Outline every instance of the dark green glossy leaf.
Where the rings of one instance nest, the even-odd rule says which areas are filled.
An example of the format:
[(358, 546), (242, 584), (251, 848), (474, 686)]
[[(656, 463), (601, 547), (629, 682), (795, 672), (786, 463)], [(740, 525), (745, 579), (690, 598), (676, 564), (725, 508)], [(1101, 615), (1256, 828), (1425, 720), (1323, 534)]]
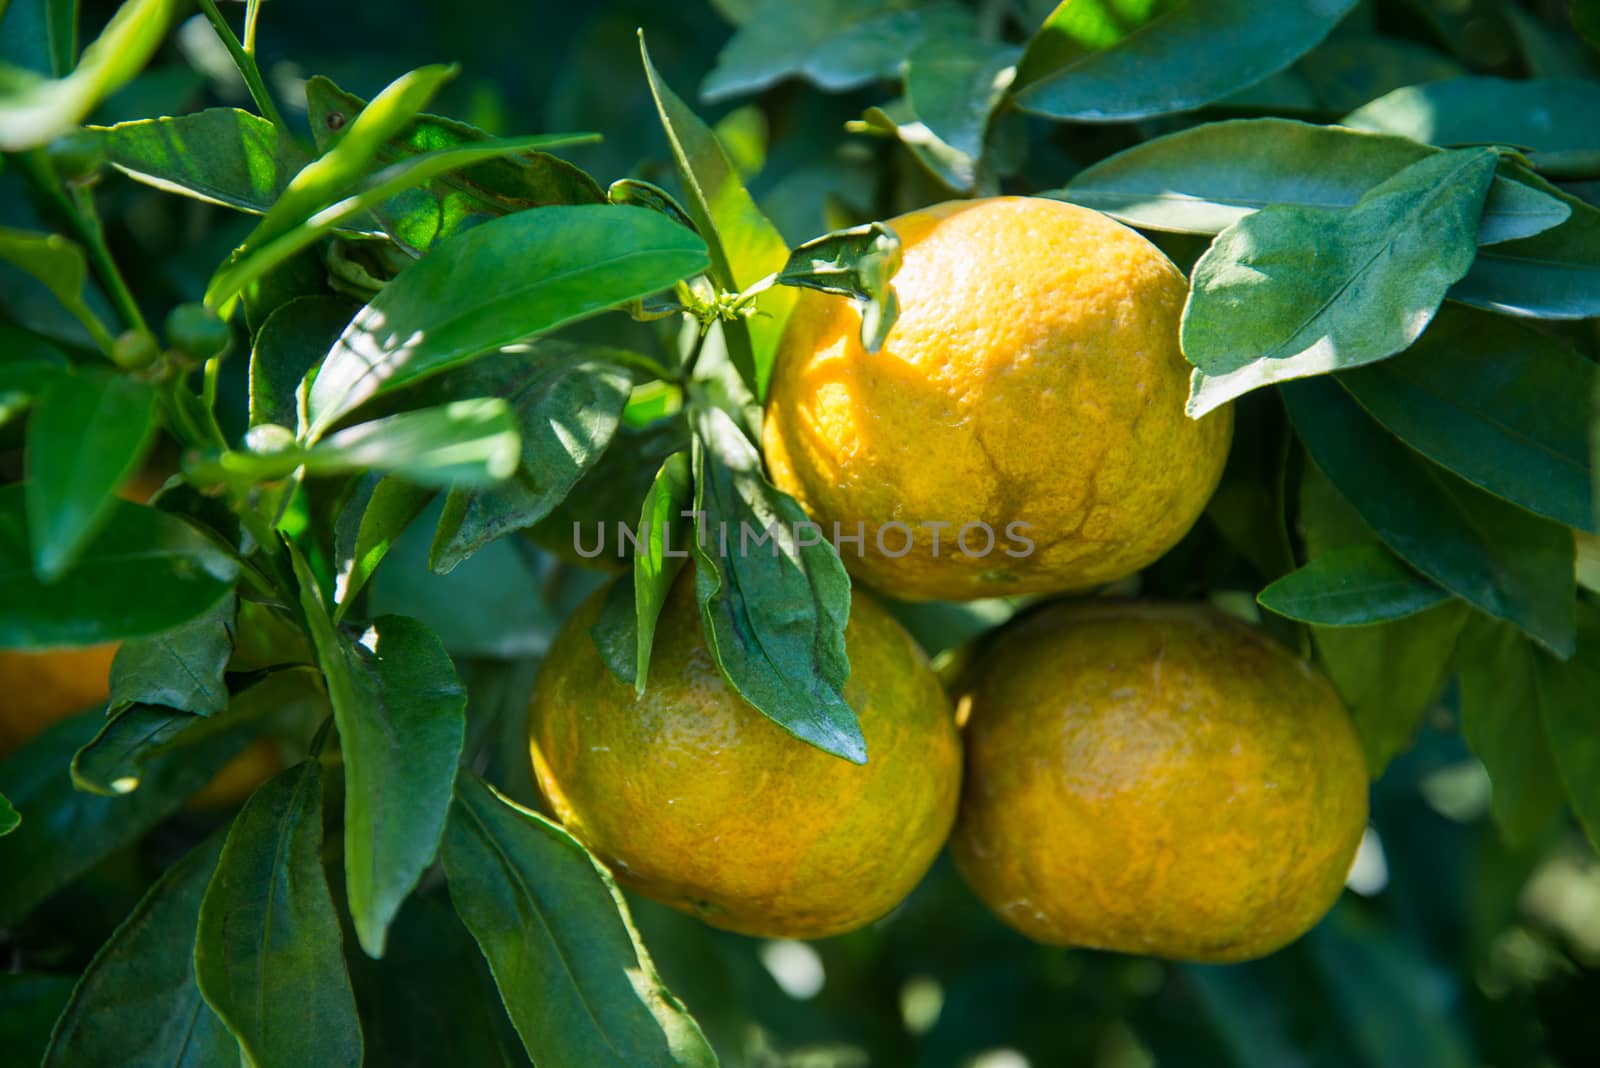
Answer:
[(1008, 88), (1022, 50), (1010, 45), (963, 34), (937, 34), (929, 36), (908, 55), (905, 71), (906, 95), (911, 107), (935, 137), (974, 160), (983, 155), (990, 118)]
[(1513, 622), (1559, 655), (1569, 655), (1573, 645), (1574, 550), (1571, 532), (1486, 493), (1414, 454), (1380, 427), (1334, 381), (1306, 379), (1281, 386), (1293, 424), (1314, 459), (1340, 493), (1396, 554), (1423, 574), (1490, 615)]
[[(550, 515), (529, 531), (536, 543), (568, 559), (578, 556), (574, 536), (580, 536), (587, 554), (601, 528), (614, 534), (617, 522), (632, 524), (638, 517), (641, 503), (652, 486), (660, 467), (671, 454), (687, 447), (690, 439), (686, 421), (680, 414), (657, 420), (640, 429), (623, 424), (613, 443)], [(609, 547), (588, 555), (605, 560), (621, 560), (623, 547), (608, 541)]]
[(801, 5), (784, 0), (763, 0), (719, 54), (716, 66), (701, 85), (701, 98), (708, 102), (759, 91), (790, 77), (802, 77), (828, 92), (839, 92), (896, 76), (902, 62), (931, 31), (943, 30), (951, 38), (972, 30), (971, 16), (951, 5), (931, 5), (915, 11), (891, 0), (816, 0)]
[(294, 429), (299, 426), (297, 391), (304, 377), (320, 362), (353, 318), (357, 307), (347, 299), (329, 296), (299, 296), (274, 309), (257, 331), (250, 357), (250, 425), (272, 424)]
[(355, 1068), (362, 1060), (362, 1035), (343, 954), (339, 923), (322, 864), (323, 817), (321, 765), (314, 758), (282, 772), (257, 790), (234, 820), (200, 907), (194, 954), (195, 975), (205, 1000), (237, 1040), (243, 1063), (257, 1065), (323, 1065)]
[[(318, 240), (395, 197), (441, 175), (513, 153), (588, 139), (587, 135), (554, 135), (482, 142), (462, 147), (444, 149), (404, 160), (360, 179), (347, 196), (300, 219), (264, 220), (258, 229), (262, 235), (242, 248), (214, 274), (204, 296), (209, 305), (226, 310), (237, 297)], [(381, 285), (346, 247), (344, 259), (330, 257), (330, 281), (360, 290)], [(389, 257), (399, 259), (405, 255), (396, 248), (388, 248)], [(280, 204), (296, 191), (292, 182)], [(384, 250), (367, 251), (368, 256), (381, 256)]]
[(1534, 842), (1559, 811), (1563, 802), (1562, 784), (1545, 732), (1538, 689), (1539, 652), (1513, 628), (1481, 619), (1471, 621), (1461, 635), (1456, 661), (1459, 678), (1462, 731), (1473, 751), (1484, 764), (1492, 784), (1491, 812), (1507, 840), (1516, 846)]
[(139, 789), (125, 797), (105, 797), (76, 790), (70, 770), (73, 754), (91, 742), (105, 721), (98, 712), (89, 712), (55, 724), (0, 762), (0, 790), (24, 817), (19, 827), (0, 839), (0, 867), (7, 875), (0, 883), (0, 927), (12, 927), (35, 907), (118, 849), (128, 846), (175, 811), (184, 799), (202, 787), (244, 745), (244, 739), (227, 733), (211, 733), (198, 744), (168, 753), (146, 764)]
[(1475, 236), (1497, 158), (1492, 150), (1478, 149), (1429, 156), (1378, 184), (1349, 210), (1271, 207), (1246, 217), (1222, 232), (1195, 266), (1191, 293), (1183, 314), (1182, 343), (1185, 355), (1196, 368), (1188, 409), (1197, 418), (1245, 392), (1269, 384), (1374, 362), (1404, 349), (1420, 335), (1450, 287), (1468, 271), (1476, 252)]
[(204, 1068), (238, 1059), (238, 1043), (204, 1001), (195, 978), (194, 947), (201, 905), (222, 849), (224, 837), (220, 832), (193, 849), (159, 879), (95, 955), (79, 981), (55, 1029), (43, 1068)]
[[(1054, 196), (1105, 212), (1135, 227), (1210, 235), (1267, 206), (1282, 205), (1329, 209), (1350, 208), (1382, 181), (1437, 151), (1400, 137), (1274, 118), (1207, 123), (1141, 143), (1079, 172)], [(1507, 176), (1521, 169), (1502, 163), (1501, 173), (1491, 185), (1477, 235), (1480, 246), (1531, 236), (1566, 221), (1572, 211), (1562, 199)]]
[(142, 467), (156, 431), (157, 395), (153, 386), (129, 376), (98, 369), (54, 376), (38, 398), (28, 424), (27, 499), (30, 538), (36, 571), (47, 584), (60, 577), (104, 526), (118, 488)]
[[(727, 293), (741, 292), (782, 269), (789, 251), (781, 235), (756, 205), (711, 129), (667, 86), (653, 66), (641, 34), (640, 47), (643, 65), (679, 178), (685, 190), (687, 210), (708, 249), (711, 279)], [(722, 322), (722, 332), (734, 364), (748, 389), (759, 399), (764, 397), (778, 340), (796, 296), (780, 288), (770, 288), (755, 299), (755, 316)], [(785, 9), (803, 10), (809, 6), (782, 4)]]
[(258, 733), (263, 719), (294, 713), (315, 716), (326, 712), (314, 676), (308, 668), (272, 672), (234, 697), (225, 712), (208, 718), (159, 706), (138, 703), (115, 713), (71, 759), (72, 782), (79, 790), (115, 798), (145, 790), (170, 754), (181, 760), (186, 752), (218, 746), (237, 754)]
[(771, 485), (762, 474), (759, 455), (729, 417), (718, 409), (696, 413), (694, 467), (696, 488), (695, 511), (704, 517), (695, 549), (696, 585), (707, 643), (721, 671), (744, 699), (795, 736), (830, 753), (861, 765), (869, 758), (858, 720), (841, 693), (850, 669), (843, 635), (850, 608), (850, 581), (836, 552), (793, 499)]
[(503, 1008), (482, 955), (443, 893), (412, 896), (395, 920), (385, 958), (377, 963), (357, 954), (348, 961), (362, 1020), (367, 1065), (458, 1065), (462, 1068), (530, 1068), (529, 1060)]
[(323, 438), (300, 456), (308, 474), (330, 474), (366, 470), (382, 470), (428, 488), (491, 487), (515, 473), (522, 445), (511, 407), (499, 397), (486, 397), (401, 413), (348, 427)]
[(313, 440), (369, 398), (460, 364), (476, 356), (670, 286), (707, 266), (705, 246), (699, 238), (659, 214), (640, 208), (606, 206), (548, 207), (492, 220), (463, 233), (400, 275), (358, 314), (326, 358), (310, 392), (308, 412)]
[(1536, 686), (1541, 712), (1541, 720), (1553, 760), (1573, 811), (1593, 847), (1600, 848), (1600, 702), (1600, 611), (1587, 601), (1580, 604), (1577, 651), (1572, 659), (1563, 664), (1541, 653), (1536, 653)]
[(606, 450), (616, 432), (633, 383), (629, 373), (606, 360), (607, 350), (544, 342), (527, 352), (505, 353), (477, 361), (448, 382), (451, 392), (495, 396), (508, 404), (521, 436), (520, 459), (513, 461), (513, 477), (490, 489), (452, 489), (435, 537), (431, 567), (444, 574), (492, 540), (540, 522), (563, 499)]
[(776, 280), (781, 284), (813, 289), (853, 300), (861, 310), (861, 342), (868, 352), (878, 352), (897, 318), (900, 306), (891, 281), (901, 264), (901, 244), (897, 235), (883, 223), (874, 222), (814, 238), (796, 247)]
[(1410, 741), (1450, 677), (1457, 637), (1471, 612), (1462, 601), (1451, 600), (1411, 616), (1371, 626), (1311, 628), (1318, 659), (1349, 710), (1362, 743), (1370, 775), (1376, 778)]
[[(44, 78), (27, 71), (10, 71), (0, 89), (0, 151), (17, 152), (44, 145), (78, 125), (99, 101), (135, 77), (159, 46), (178, 5), (172, 0), (129, 0), (120, 6), (98, 38), (86, 47), (70, 74), (57, 78)], [(57, 60), (65, 58), (58, 45), (51, 50)]]
[(1446, 309), (1410, 350), (1392, 360), (1339, 375), (1339, 381), (1371, 415), (1415, 449), (1482, 488), (1567, 525), (1591, 531), (1596, 529), (1588, 444), (1588, 394), (1596, 374), (1595, 365), (1554, 338), (1502, 317), (1459, 309)]
[(690, 459), (686, 452), (677, 452), (664, 462), (642, 506), (638, 530), (641, 548), (633, 554), (632, 583), (635, 639), (634, 680), (637, 693), (645, 693), (656, 625), (662, 607), (675, 577), (690, 554), (688, 546), (694, 534), (684, 516), (692, 507), (694, 499)]
[(635, 932), (625, 904), (609, 875), (567, 832), (538, 815), (514, 805), (469, 772), (459, 782), (442, 852), (452, 901), (489, 964), (511, 1018), (531, 1058), (538, 1065), (626, 1065), (713, 1068), (718, 1061), (695, 1022), (662, 983)]
[(205, 716), (217, 714), (228, 708), (229, 694), (223, 676), (233, 649), (235, 598), (230, 592), (209, 611), (180, 626), (147, 638), (130, 640), (120, 647), (112, 666), (110, 704), (113, 709), (135, 704), (151, 704)]
[(232, 588), (238, 565), (188, 522), (151, 508), (113, 499), (103, 530), (86, 544), (73, 568), (55, 583), (43, 584), (34, 574), (23, 506), (23, 485), (0, 486), (0, 602), (9, 607), (0, 617), (0, 648), (44, 648), (63, 645), (85, 645), (158, 633), (190, 620), (214, 606)]
[(268, 120), (236, 108), (212, 108), (193, 114), (139, 120), (97, 129), (109, 163), (130, 176), (164, 191), (180, 193), (250, 213), (265, 214), (282, 194), (291, 180), (309, 161), (301, 149)]
[(373, 473), (363, 478), (356, 492), (340, 512), (335, 528), (337, 572), (337, 602), (336, 621), (341, 618), (392, 547), (394, 541), (425, 508), (434, 495), (431, 491), (402, 480)]
[(1539, 169), (1559, 168), (1565, 158), (1600, 151), (1600, 125), (1593, 120), (1600, 107), (1600, 85), (1588, 80), (1512, 79), (1473, 76), (1407, 86), (1364, 105), (1342, 121), (1347, 126), (1390, 133), (1433, 145), (1501, 144), (1523, 149)]
[(1523, 170), (1518, 179), (1562, 200), (1572, 212), (1565, 223), (1526, 239), (1503, 243), (1481, 250), (1470, 272), (1448, 292), (1451, 299), (1504, 314), (1553, 319), (1574, 319), (1600, 316), (1600, 210)]
[(27, 409), (52, 378), (69, 367), (65, 354), (56, 345), (44, 338), (8, 323), (0, 323), (0, 427)]
[(1448, 592), (1413, 571), (1379, 545), (1368, 545), (1340, 549), (1314, 557), (1308, 564), (1264, 588), (1257, 598), (1261, 605), (1287, 618), (1325, 626), (1347, 626), (1377, 623), (1413, 615), (1449, 598)]
[(1252, 84), (1284, 68), (1317, 45), (1354, 6), (1354, 0), (1315, 0), (1309, 3), (1283, 4), (1268, 0), (1219, 0), (1154, 6), (1156, 17), (1135, 27), (1119, 26), (1115, 37), (1097, 39), (1084, 34), (1086, 17), (1098, 26), (1105, 20), (1096, 0), (1063, 0), (1031, 39), (1019, 66), (1014, 92), (1019, 107), (1041, 115), (1084, 122), (1117, 122), (1194, 109)]
[[(604, 203), (605, 197), (596, 182), (580, 168), (543, 152), (526, 152), (487, 161), (406, 191), (374, 208), (372, 213), (390, 235), (409, 248), (423, 252), (456, 232), (486, 220), (530, 208), (561, 204)], [(433, 115), (418, 114), (378, 148), (372, 158), (377, 165), (388, 165), (437, 150), (490, 141), (488, 134), (466, 123)], [(311, 129), (320, 150), (330, 149), (351, 120), (367, 106), (367, 102), (319, 75), (307, 81), (306, 92)]]
[(336, 630), (321, 604), (313, 576), (300, 553), (291, 546), (291, 559), (301, 587), (301, 600), (327, 681), (345, 765), (345, 854), (346, 890), (359, 941), (370, 957), (381, 957), (388, 925), (437, 852), (463, 744), (466, 694), (440, 641), (422, 624), (402, 616), (384, 616), (375, 621), (377, 640), (373, 649), (349, 641)]

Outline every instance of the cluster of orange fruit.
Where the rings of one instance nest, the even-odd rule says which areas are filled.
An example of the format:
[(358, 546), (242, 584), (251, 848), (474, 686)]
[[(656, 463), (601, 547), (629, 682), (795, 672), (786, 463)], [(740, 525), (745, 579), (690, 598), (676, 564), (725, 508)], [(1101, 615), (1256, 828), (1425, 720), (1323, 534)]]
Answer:
[[(554, 813), (631, 887), (722, 927), (773, 937), (821, 937), (854, 929), (887, 913), (915, 886), (946, 841), (973, 890), (1001, 919), (1035, 940), (1203, 961), (1240, 961), (1272, 951), (1310, 928), (1338, 898), (1366, 824), (1367, 774), (1355, 729), (1331, 686), (1296, 654), (1208, 606), (1105, 599), (1062, 600), (1030, 611), (986, 640), (948, 693), (909, 634), (858, 589), (845, 635), (852, 669), (843, 695), (860, 719), (869, 761), (855, 766), (796, 740), (741, 699), (719, 674), (702, 634), (692, 575), (683, 574), (663, 607), (646, 693), (612, 678), (589, 638), (602, 593), (577, 612), (553, 644), (530, 704), (530, 744), (536, 781)], [(763, 430), (769, 474), (823, 526), (866, 527), (865, 551), (842, 556), (858, 581), (904, 600), (1082, 592), (1150, 565), (1193, 526), (1219, 479), (1232, 435), (1227, 409), (1194, 422), (1183, 413), (1189, 372), (1177, 343), (1186, 279), (1153, 244), (1103, 215), (1047, 199), (1000, 198), (943, 205), (894, 220), (905, 258), (894, 283), (903, 311), (880, 352), (864, 351), (854, 304), (810, 291), (801, 296), (779, 349)], [(903, 555), (876, 552), (875, 532), (891, 522), (917, 530), (919, 522), (1025, 524), (1035, 551), (999, 562), (920, 539)]]

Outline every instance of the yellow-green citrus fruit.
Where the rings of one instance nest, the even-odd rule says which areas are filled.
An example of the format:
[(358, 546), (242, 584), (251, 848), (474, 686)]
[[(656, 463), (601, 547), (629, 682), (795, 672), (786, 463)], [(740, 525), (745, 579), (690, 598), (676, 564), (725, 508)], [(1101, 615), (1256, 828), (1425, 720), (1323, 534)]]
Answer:
[(530, 747), (537, 784), (554, 814), (628, 886), (722, 928), (771, 937), (815, 938), (850, 931), (884, 915), (903, 899), (928, 868), (945, 841), (957, 807), (961, 769), (960, 741), (948, 699), (920, 649), (892, 618), (861, 595), (854, 599), (845, 638), (852, 669), (843, 696), (859, 718), (869, 757), (865, 765), (852, 764), (796, 739), (738, 696), (721, 675), (703, 638), (692, 573), (687, 568), (669, 594), (658, 623), (646, 694), (641, 697), (607, 670), (589, 637), (604, 591), (581, 606), (554, 641), (535, 688), (530, 709)]
[(1311, 666), (1263, 635), (1205, 606), (1092, 600), (1049, 607), (1009, 627), (980, 655), (958, 689), (958, 713), (965, 721), (966, 785), (951, 851), (972, 888), (998, 917), (1035, 940), (1203, 962), (1237, 962), (1270, 953), (1310, 929), (1338, 898), (1363, 833), (1367, 814), (1367, 774), (1362, 750), (1349, 716), (1331, 687)]
[(902, 310), (881, 351), (868, 354), (859, 339), (860, 313), (848, 299), (812, 291), (801, 293), (779, 345), (762, 434), (771, 478), (801, 503), (829, 537), (866, 533), (863, 546), (840, 542), (845, 564), (861, 580), (899, 598), (958, 599), (1079, 589), (1116, 580), (1154, 561), (1192, 527), (1219, 479), (1231, 437), (1232, 413), (1224, 409), (1195, 422), (1184, 413), (1189, 373), (1177, 340), (1187, 281), (1167, 257), (1143, 237), (1097, 212), (1047, 199), (1006, 197), (948, 203), (899, 217), (889, 223), (903, 243), (903, 265), (892, 281)]

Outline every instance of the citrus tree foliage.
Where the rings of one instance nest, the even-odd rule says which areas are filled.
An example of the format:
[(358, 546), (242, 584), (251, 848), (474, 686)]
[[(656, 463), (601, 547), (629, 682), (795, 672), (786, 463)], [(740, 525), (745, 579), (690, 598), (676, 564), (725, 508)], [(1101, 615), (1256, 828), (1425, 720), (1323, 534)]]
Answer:
[[(0, 651), (118, 643), (107, 706), (50, 726), (0, 763), (0, 1061), (68, 1066), (185, 1064), (960, 1065), (1002, 1049), (1032, 1064), (1591, 1063), (1600, 925), (1570, 902), (1597, 892), (1600, 777), (1600, 18), (1593, 4), (1499, 0), (1014, 0), (717, 0), (711, 5), (394, 5), (370, 28), (301, 0), (227, 5), (11, 0), (0, 20)], [(576, 528), (621, 572), (592, 633), (608, 666), (643, 693), (665, 591), (690, 567), (716, 668), (761, 714), (844, 761), (872, 760), (843, 692), (851, 585), (834, 550), (782, 529), (805, 513), (765, 477), (754, 428), (797, 287), (856, 301), (869, 351), (893, 330), (900, 242), (881, 219), (936, 200), (1007, 193), (1054, 197), (1101, 211), (1153, 238), (1191, 277), (1181, 328), (1194, 417), (1232, 403), (1239, 431), (1222, 485), (1195, 531), (1133, 583), (1148, 596), (1212, 599), (1315, 659), (1352, 711), (1374, 780), (1372, 836), (1344, 902), (1311, 935), (1263, 962), (1215, 969), (1033, 948), (980, 912), (943, 862), (890, 920), (808, 951), (724, 935), (623, 892), (575, 838), (535, 810), (524, 738), (527, 690), (552, 633), (600, 578), (573, 564)], [(1019, 604), (896, 606), (924, 647), (951, 662)], [(690, 513), (775, 530), (768, 554), (679, 556)], [(266, 738), (279, 758), (229, 805), (203, 807), (211, 777)], [(622, 553), (616, 523), (647, 532)]]

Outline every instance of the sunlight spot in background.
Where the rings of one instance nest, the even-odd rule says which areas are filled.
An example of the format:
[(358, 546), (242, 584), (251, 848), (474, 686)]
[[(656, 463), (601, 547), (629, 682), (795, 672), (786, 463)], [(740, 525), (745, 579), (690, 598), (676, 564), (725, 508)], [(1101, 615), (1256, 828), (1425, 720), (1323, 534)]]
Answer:
[(1030, 1061), (1018, 1051), (1010, 1049), (996, 1049), (983, 1052), (974, 1057), (965, 1064), (964, 1068), (1031, 1068)]
[(1385, 854), (1379, 836), (1373, 828), (1368, 827), (1364, 832), (1345, 885), (1357, 894), (1370, 897), (1380, 893), (1387, 885), (1389, 876)]
[(820, 957), (811, 946), (796, 940), (767, 941), (760, 950), (760, 959), (780, 988), (796, 1000), (807, 1000), (816, 996), (823, 988), (825, 981), (825, 971)]
[(1544, 926), (1560, 931), (1572, 945), (1578, 956), (1587, 960), (1600, 960), (1600, 859), (1582, 847), (1566, 849), (1544, 861), (1529, 879), (1522, 892), (1520, 902), (1526, 913)]
[(246, 90), (243, 78), (224, 45), (204, 16), (196, 13), (181, 25), (176, 36), (179, 51), (193, 68), (207, 78), (220, 95), (227, 99), (237, 99), (245, 96)]
[(1488, 811), (1492, 789), (1490, 780), (1481, 763), (1475, 759), (1468, 759), (1430, 773), (1419, 781), (1419, 790), (1429, 805), (1446, 818), (1463, 823), (1472, 822), (1484, 816)]
[(932, 977), (918, 976), (910, 979), (901, 988), (899, 998), (902, 1020), (908, 1033), (917, 1036), (927, 1033), (937, 1022), (942, 1011), (944, 996), (942, 985)]

